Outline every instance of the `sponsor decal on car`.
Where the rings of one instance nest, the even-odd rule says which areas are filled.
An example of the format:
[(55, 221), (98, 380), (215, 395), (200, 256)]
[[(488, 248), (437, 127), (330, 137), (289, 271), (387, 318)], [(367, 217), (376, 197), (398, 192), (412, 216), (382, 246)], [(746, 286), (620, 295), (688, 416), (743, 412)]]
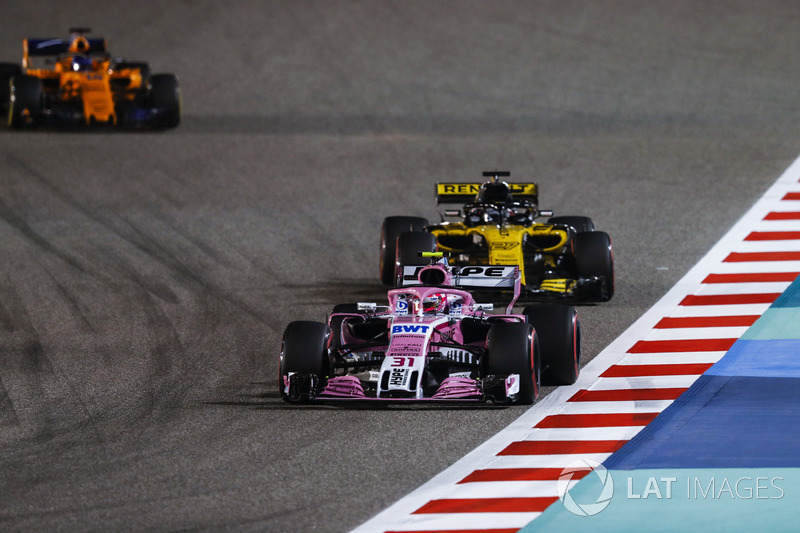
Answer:
[(395, 304), (395, 308), (394, 313), (398, 316), (408, 316), (408, 302), (402, 299), (398, 299)]
[(392, 334), (426, 334), (431, 327), (427, 325), (411, 324), (409, 325), (393, 325), (391, 330)]
[(521, 244), (518, 242), (491, 242), (490, 245), (491, 249), (495, 249), (508, 250), (515, 248)]
[[(517, 269), (516, 265), (495, 265), (491, 266), (464, 266), (460, 267), (454, 266), (450, 268), (454, 279), (454, 285), (465, 287), (513, 287)], [(421, 266), (403, 266), (402, 285), (419, 285), (418, 277), (421, 270), (427, 267)]]
[[(476, 195), (479, 191), (482, 183), (437, 183), (437, 195)], [(535, 183), (508, 183), (509, 189), (512, 194), (520, 194), (535, 195), (537, 192), (537, 187)]]
[(408, 377), (409, 369), (405, 368), (392, 368), (390, 372), (389, 385), (392, 387), (405, 387)]

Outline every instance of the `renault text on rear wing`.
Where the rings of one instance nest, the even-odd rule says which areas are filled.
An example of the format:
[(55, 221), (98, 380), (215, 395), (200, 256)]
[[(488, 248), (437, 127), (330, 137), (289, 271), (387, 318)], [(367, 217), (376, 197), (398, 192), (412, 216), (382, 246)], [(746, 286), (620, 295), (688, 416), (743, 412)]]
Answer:
[[(474, 201), (476, 196), (480, 189), (481, 183), (454, 183), (437, 183), (435, 197), (436, 205), (443, 204), (466, 204)], [(534, 203), (538, 203), (538, 191), (537, 184), (532, 182), (525, 183), (508, 183), (514, 201), (529, 201)]]

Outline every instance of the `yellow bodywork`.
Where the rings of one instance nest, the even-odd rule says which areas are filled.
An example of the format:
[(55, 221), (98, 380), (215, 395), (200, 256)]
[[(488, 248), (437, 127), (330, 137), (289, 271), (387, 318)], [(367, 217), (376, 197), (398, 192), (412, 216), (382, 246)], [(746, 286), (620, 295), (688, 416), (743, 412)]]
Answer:
[[(553, 256), (562, 253), (569, 240), (569, 231), (546, 224), (534, 224), (530, 226), (508, 225), (501, 226), (489, 224), (470, 227), (462, 223), (449, 223), (434, 228), (429, 231), (437, 237), (439, 250), (458, 254), (460, 250), (455, 248), (449, 248), (442, 244), (440, 237), (446, 236), (461, 237), (471, 237), (475, 240), (483, 239), (486, 243), (488, 254), (488, 265), (518, 265), (522, 274), (521, 284), (526, 285), (523, 249), (523, 240), (530, 239), (534, 242), (548, 241), (547, 247), (542, 247), (537, 251), (543, 255), (546, 265), (555, 267)], [(560, 281), (566, 286), (566, 280), (548, 280), (548, 287), (541, 288), (562, 293), (570, 287), (559, 289), (559, 285), (553, 283)]]

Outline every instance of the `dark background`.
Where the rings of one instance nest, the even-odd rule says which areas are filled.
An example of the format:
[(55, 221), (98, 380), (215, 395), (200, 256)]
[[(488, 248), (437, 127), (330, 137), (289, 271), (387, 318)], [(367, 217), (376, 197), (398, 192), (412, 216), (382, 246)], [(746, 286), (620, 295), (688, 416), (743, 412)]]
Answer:
[(22, 37), (65, 37), (70, 26), (89, 26), (108, 39), (112, 53), (179, 75), (184, 97), (184, 122), (168, 132), (14, 132), (0, 128), (0, 530), (163, 530), (344, 531), (353, 528), (442, 470), (523, 413), (525, 409), (349, 409), (287, 406), (274, 389), (281, 332), (291, 319), (322, 319), (335, 303), (384, 298), (377, 276), (380, 223), (389, 214), (435, 217), (433, 190), (435, 181), (478, 180), (483, 169), (508, 169), (514, 179), (539, 181), (541, 208), (589, 216), (614, 239), (618, 291), (611, 303), (582, 309), (585, 360), (595, 356), (673, 285), (778, 177), (800, 152), (800, 68), (798, 62), (800, 4), (792, 1), (304, 1), (4, 2), (0, 8), (2, 61), (19, 61)]

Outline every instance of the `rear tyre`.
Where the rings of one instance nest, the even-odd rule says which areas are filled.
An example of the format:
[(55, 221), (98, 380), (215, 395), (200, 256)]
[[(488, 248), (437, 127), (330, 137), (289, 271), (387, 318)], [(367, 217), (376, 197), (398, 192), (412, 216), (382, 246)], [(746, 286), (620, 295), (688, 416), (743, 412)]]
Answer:
[(590, 217), (580, 216), (558, 216), (556, 217), (552, 217), (548, 219), (548, 224), (557, 224), (568, 225), (574, 228), (577, 233), (589, 232), (594, 230), (594, 223)]
[(12, 78), (16, 76), (20, 76), (22, 73), (21, 67), (17, 64), (11, 63), (0, 63), (0, 110), (7, 112), (8, 111), (10, 92), (10, 83)]
[(42, 80), (35, 77), (22, 75), (12, 77), (9, 86), (8, 113), (8, 123), (10, 127), (17, 129), (27, 126), (34, 125), (36, 118), (40, 115), (42, 108), (42, 101), (43, 89)]
[(492, 325), (487, 337), (487, 352), (484, 368), (486, 375), (495, 375), (503, 377), (513, 374), (518, 374), (520, 378), (520, 389), (513, 403), (520, 404), (531, 404), (538, 398), (540, 382), (540, 371), (541, 367), (539, 341), (532, 326), (526, 323), (518, 323), (500, 322)]
[(422, 231), (428, 224), (427, 219), (419, 217), (397, 216), (392, 216), (384, 219), (381, 230), (380, 267), (380, 279), (384, 285), (394, 285), (395, 281), (395, 270), (397, 243), (398, 237), (403, 233), (409, 231)]
[(150, 102), (152, 106), (158, 110), (157, 126), (164, 128), (174, 128), (178, 126), (181, 120), (182, 108), (182, 100), (177, 78), (174, 74), (155, 74), (150, 77), (149, 86)]
[(592, 231), (576, 235), (574, 242), (574, 251), (578, 278), (588, 278), (597, 277), (602, 279), (596, 295), (596, 300), (602, 302), (610, 300), (614, 296), (615, 288), (613, 250), (611, 240), (607, 233), (599, 231)]
[(580, 369), (581, 336), (579, 319), (575, 308), (567, 305), (533, 305), (525, 307), (523, 313), (538, 334), (541, 352), (542, 366), (542, 383), (546, 385), (569, 385), (575, 383), (578, 377)]
[(407, 266), (411, 266), (426, 265), (430, 264), (430, 259), (419, 257), (419, 252), (435, 252), (437, 247), (436, 237), (430, 233), (419, 231), (403, 232), (397, 240), (396, 262), (400, 265)]
[[(304, 403), (312, 399), (321, 389), (328, 374), (329, 366), (327, 348), (330, 331), (327, 325), (323, 323), (310, 321), (296, 321), (290, 323), (285, 330), (283, 336), (279, 368), (279, 389), (285, 401), (296, 403)], [(287, 393), (285, 385), (288, 381), (289, 387)], [(290, 373), (297, 374), (290, 377)]]

